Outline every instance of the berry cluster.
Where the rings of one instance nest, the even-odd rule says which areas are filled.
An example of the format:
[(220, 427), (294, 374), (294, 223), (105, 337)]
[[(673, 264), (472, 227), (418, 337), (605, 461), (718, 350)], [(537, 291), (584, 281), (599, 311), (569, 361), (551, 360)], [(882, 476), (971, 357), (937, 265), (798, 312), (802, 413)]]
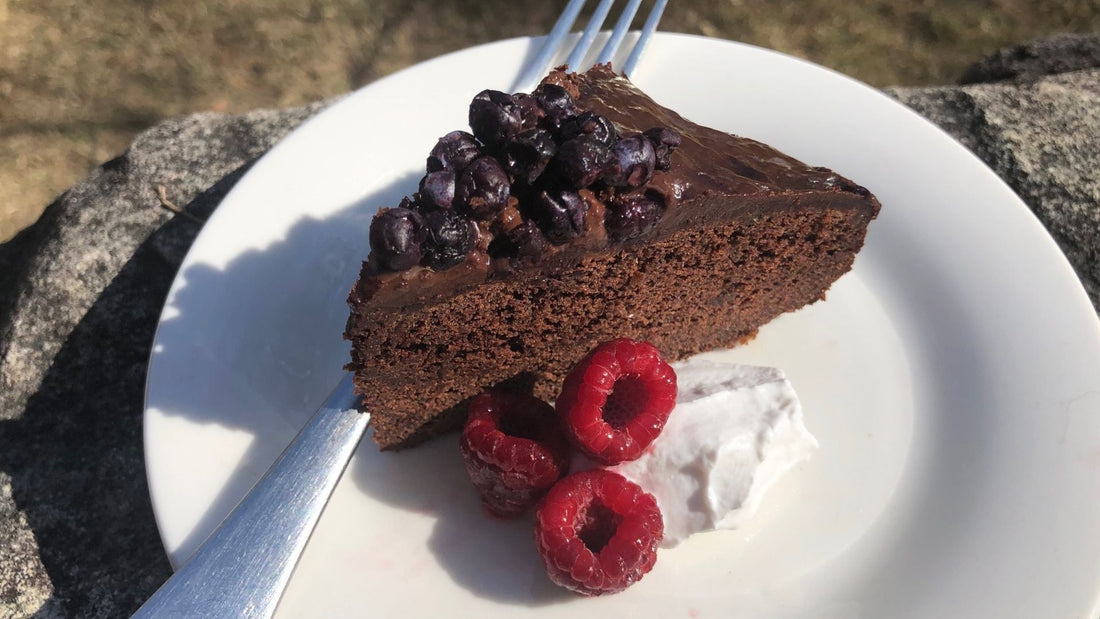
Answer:
[(496, 517), (516, 517), (538, 503), (534, 541), (553, 582), (587, 596), (621, 591), (650, 571), (656, 559), (656, 549), (663, 536), (663, 521), (654, 497), (618, 474), (601, 468), (568, 475), (569, 444), (599, 464), (609, 465), (637, 458), (660, 433), (674, 405), (677, 390), (675, 373), (652, 345), (620, 338), (600, 345), (577, 364), (566, 377), (555, 408), (531, 396), (490, 390), (472, 400), (460, 443), (465, 465), (487, 512)]
[(417, 191), (397, 208), (383, 209), (371, 223), (370, 242), (379, 266), (397, 272), (419, 264), (439, 271), (459, 264), (476, 243), (479, 231), (490, 235), (489, 256), (525, 262), (541, 255), (547, 245), (562, 245), (582, 235), (589, 204), (577, 192), (585, 187), (603, 191), (609, 197), (604, 226), (613, 242), (634, 238), (653, 228), (666, 206), (650, 193), (630, 191), (648, 183), (655, 169), (668, 169), (672, 152), (682, 142), (679, 133), (659, 126), (642, 133), (623, 135), (609, 119), (593, 112), (581, 110), (565, 87), (545, 82), (529, 94), (484, 90), (473, 98), (468, 112), (472, 133), (457, 130), (440, 138), (427, 157), (426, 172)]

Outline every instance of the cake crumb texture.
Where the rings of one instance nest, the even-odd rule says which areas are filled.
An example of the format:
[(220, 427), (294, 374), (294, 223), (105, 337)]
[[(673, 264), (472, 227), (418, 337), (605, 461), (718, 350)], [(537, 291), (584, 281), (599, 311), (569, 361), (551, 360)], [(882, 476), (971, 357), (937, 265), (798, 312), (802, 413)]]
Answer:
[(781, 314), (821, 299), (830, 284), (850, 269), (874, 211), (857, 208), (824, 208), (806, 203), (803, 208), (780, 209), (756, 218), (683, 229), (664, 239), (624, 245), (616, 250), (592, 254), (556, 273), (541, 272), (489, 282), (433, 304), (402, 310), (358, 309), (350, 318), (356, 386), (372, 416), (373, 438), (382, 449), (401, 449), (461, 425), (467, 400), (489, 386), (506, 383), (552, 401), (568, 368), (600, 342), (619, 337), (650, 341), (671, 361), (704, 351), (733, 346), (753, 336), (757, 328)]

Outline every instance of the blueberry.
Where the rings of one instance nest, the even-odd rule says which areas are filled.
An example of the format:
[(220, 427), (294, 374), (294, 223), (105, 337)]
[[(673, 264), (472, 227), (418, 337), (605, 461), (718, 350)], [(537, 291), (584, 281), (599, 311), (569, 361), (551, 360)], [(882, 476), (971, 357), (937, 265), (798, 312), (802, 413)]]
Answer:
[(585, 217), (588, 209), (588, 204), (581, 196), (570, 190), (554, 190), (541, 191), (536, 198), (531, 208), (535, 220), (547, 237), (553, 244), (560, 245), (583, 234)]
[(515, 93), (512, 96), (520, 112), (521, 126), (521, 130), (528, 130), (533, 129), (539, 126), (541, 120), (545, 118), (546, 114), (532, 95), (524, 93)]
[(522, 261), (535, 261), (542, 256), (546, 246), (546, 238), (536, 224), (529, 220), (507, 232), (507, 237), (515, 249), (515, 256)]
[(427, 205), (445, 209), (451, 209), (455, 191), (455, 173), (450, 170), (440, 170), (426, 174), (419, 183), (419, 194), (421, 202)]
[(644, 134), (650, 141), (653, 145), (656, 156), (656, 169), (665, 170), (669, 169), (671, 156), (672, 152), (681, 144), (682, 140), (681, 135), (676, 131), (662, 127), (657, 127), (645, 131)]
[(535, 182), (545, 169), (550, 161), (557, 151), (557, 146), (550, 132), (544, 129), (532, 129), (521, 133), (505, 147), (504, 156), (504, 166), (508, 172), (530, 184)]
[(618, 138), (618, 132), (614, 124), (606, 117), (591, 111), (587, 111), (565, 121), (561, 125), (559, 133), (563, 141), (582, 135), (590, 135), (610, 147)]
[(547, 242), (545, 237), (535, 222), (528, 220), (494, 239), (489, 248), (490, 255), (495, 258), (507, 257), (520, 262), (535, 262), (541, 257), (546, 247)]
[(576, 104), (573, 98), (565, 88), (555, 84), (544, 83), (538, 86), (532, 94), (545, 113), (547, 118), (555, 127), (560, 125), (565, 120), (577, 114)]
[(484, 90), (473, 98), (469, 110), (469, 123), (475, 136), (485, 144), (492, 147), (501, 147), (518, 133), (522, 125), (521, 110), (511, 95), (496, 90)]
[(431, 151), (427, 161), (426, 168), (428, 172), (434, 172), (442, 170), (448, 170), (459, 173), (471, 162), (480, 155), (480, 148), (473, 135), (463, 131), (453, 131), (440, 138)]
[(643, 134), (633, 134), (617, 141), (611, 148), (611, 163), (603, 179), (610, 185), (620, 187), (639, 187), (649, 181), (652, 176), (656, 163), (655, 151), (652, 143)]
[(484, 156), (473, 161), (460, 175), (456, 184), (455, 199), (454, 203), (456, 207), (478, 219), (489, 220), (507, 205), (510, 189), (510, 184), (507, 174), (495, 158)]
[(609, 149), (605, 144), (593, 137), (587, 135), (583, 135), (562, 143), (553, 161), (554, 168), (563, 179), (575, 189), (583, 188), (590, 185), (600, 177), (611, 162)]
[(424, 216), (424, 226), (426, 230), (426, 238), (424, 243), (422, 264), (438, 271), (452, 267), (462, 262), (472, 247), (474, 240), (473, 228), (468, 220), (452, 210), (439, 209), (431, 212)]
[(627, 195), (622, 197), (608, 209), (605, 215), (605, 227), (610, 238), (614, 241), (623, 241), (635, 238), (651, 230), (660, 218), (662, 209), (661, 204), (652, 198), (642, 195)]
[(373, 254), (382, 265), (388, 269), (395, 271), (405, 270), (415, 265), (420, 261), (425, 232), (421, 215), (410, 209), (400, 207), (381, 210), (372, 220), (369, 232), (369, 238)]

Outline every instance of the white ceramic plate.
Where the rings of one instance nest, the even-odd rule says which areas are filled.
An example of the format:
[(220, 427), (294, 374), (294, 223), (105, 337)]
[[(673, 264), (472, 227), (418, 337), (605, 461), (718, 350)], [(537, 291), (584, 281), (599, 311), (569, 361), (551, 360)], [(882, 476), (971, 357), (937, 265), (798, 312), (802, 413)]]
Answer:
[[(870, 187), (884, 204), (853, 271), (834, 285), (827, 300), (768, 324), (750, 345), (715, 356), (785, 368), (804, 401), (807, 423), (822, 443), (817, 455), (773, 489), (749, 529), (701, 536), (661, 555), (654, 571), (626, 593), (598, 599), (578, 599), (548, 583), (530, 540), (530, 522), (504, 523), (483, 518), (461, 467), (456, 441), (446, 438), (404, 454), (382, 454), (366, 439), (338, 487), (279, 607), (283, 616), (471, 615), (502, 618), (522, 609), (543, 615), (807, 617), (1096, 617), (1100, 590), (1100, 326), (1082, 288), (1055, 244), (1016, 196), (977, 159), (931, 124), (869, 87), (809, 63), (746, 45), (681, 35), (660, 35), (634, 79), (656, 99), (698, 122), (760, 139), (810, 163), (830, 166)], [(425, 63), (376, 82), (329, 108), (280, 143), (237, 184), (195, 242), (168, 297), (150, 363), (145, 423), (146, 459), (155, 513), (167, 552), (178, 566), (270, 465), (334, 384), (347, 357), (344, 298), (368, 249), (367, 230), (373, 211), (414, 190), (426, 153), (439, 135), (465, 125), (467, 102), (483, 87), (506, 88), (535, 44), (524, 38), (480, 46)]]

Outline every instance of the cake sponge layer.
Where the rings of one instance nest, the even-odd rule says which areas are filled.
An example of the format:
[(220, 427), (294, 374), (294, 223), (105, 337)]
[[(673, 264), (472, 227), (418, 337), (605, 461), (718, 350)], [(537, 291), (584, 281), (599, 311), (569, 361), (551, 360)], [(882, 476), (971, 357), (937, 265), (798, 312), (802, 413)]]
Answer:
[(670, 360), (717, 348), (731, 347), (752, 337), (758, 328), (780, 314), (823, 298), (828, 287), (849, 269), (864, 240), (867, 225), (878, 209), (859, 196), (835, 194), (755, 198), (755, 217), (683, 229), (656, 241), (623, 245), (611, 251), (594, 253), (555, 272), (535, 271), (485, 283), (436, 302), (403, 309), (373, 309), (365, 304), (354, 308), (348, 325), (356, 387), (372, 417), (373, 438), (383, 450), (409, 447), (436, 434), (458, 427), (464, 418), (466, 401), (486, 388), (503, 383), (532, 391), (538, 396), (552, 401), (569, 367), (600, 342), (619, 337), (649, 340)]

